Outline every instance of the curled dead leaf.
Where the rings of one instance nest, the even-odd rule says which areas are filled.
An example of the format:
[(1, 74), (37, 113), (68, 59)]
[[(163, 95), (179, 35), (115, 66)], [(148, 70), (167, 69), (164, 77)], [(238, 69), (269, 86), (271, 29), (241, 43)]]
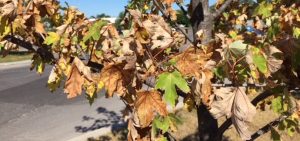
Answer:
[(210, 113), (217, 119), (223, 116), (231, 117), (231, 118), (236, 129), (238, 133), (241, 137), (243, 140), (247, 140), (251, 139), (251, 134), (248, 130), (247, 124), (245, 123), (252, 121), (252, 119), (256, 112), (256, 108), (252, 104), (247, 96), (245, 92), (245, 88), (222, 88), (220, 89), (216, 89), (214, 92), (216, 96), (211, 106)]
[(107, 97), (112, 97), (115, 91), (120, 96), (124, 95), (126, 91), (126, 87), (130, 84), (134, 75), (133, 74), (132, 70), (123, 70), (124, 66), (120, 65), (106, 65), (103, 69), (100, 75), (100, 79), (104, 84), (105, 88), (107, 91)]
[(137, 100), (135, 104), (136, 111), (140, 122), (140, 126), (143, 128), (149, 126), (153, 119), (156, 112), (163, 116), (166, 116), (168, 113), (166, 106), (166, 105), (162, 100), (162, 98), (159, 92), (157, 91), (142, 91), (137, 93)]

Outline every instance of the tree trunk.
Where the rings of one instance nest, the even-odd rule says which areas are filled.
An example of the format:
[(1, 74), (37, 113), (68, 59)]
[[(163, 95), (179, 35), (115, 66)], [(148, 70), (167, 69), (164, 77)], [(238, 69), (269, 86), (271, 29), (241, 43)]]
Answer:
[[(191, 20), (193, 31), (194, 39), (194, 43), (195, 45), (198, 41), (196, 39), (196, 32), (202, 29), (204, 33), (203, 40), (202, 38), (201, 43), (205, 45), (209, 43), (212, 39), (213, 21), (211, 14), (209, 10), (208, 0), (191, 0), (191, 9), (192, 11), (191, 16)], [(212, 117), (208, 110), (206, 106), (202, 104), (201, 104), (197, 106), (198, 127), (198, 130), (199, 140), (204, 141), (216, 141), (215, 136), (217, 133), (218, 129), (218, 125), (217, 120)], [(196, 99), (200, 99), (200, 97), (196, 97)]]

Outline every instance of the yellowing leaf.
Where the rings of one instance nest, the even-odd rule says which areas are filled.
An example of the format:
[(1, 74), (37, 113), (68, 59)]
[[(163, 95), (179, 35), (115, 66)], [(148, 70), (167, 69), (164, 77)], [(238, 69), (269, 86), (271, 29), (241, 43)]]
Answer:
[(261, 18), (266, 18), (272, 15), (272, 13), (271, 13), (273, 9), (273, 5), (272, 3), (267, 1), (262, 1), (264, 2), (261, 2), (257, 8), (255, 10), (254, 15), (260, 15), (263, 17)]
[(166, 105), (162, 100), (160, 93), (157, 91), (143, 91), (137, 93), (137, 100), (135, 103), (135, 107), (139, 118), (140, 124), (143, 128), (149, 126), (152, 121), (154, 117), (154, 113), (156, 112), (163, 116), (166, 116), (168, 113), (166, 107)]
[(299, 38), (300, 36), (300, 28), (296, 27), (293, 27), (293, 35), (295, 38)]
[(36, 68), (36, 72), (39, 74), (42, 74), (44, 72), (45, 64), (42, 59), (39, 55), (35, 54), (32, 59), (33, 61), (31, 65), (31, 68), (29, 69), (34, 70), (32, 69)]
[(49, 32), (49, 34), (48, 32), (49, 36), (47, 36), (44, 42), (46, 45), (56, 44), (59, 40), (60, 38), (59, 34), (58, 34), (54, 32)]
[(62, 77), (61, 70), (58, 70), (60, 69), (56, 66), (54, 66), (51, 71), (48, 79), (47, 85), (49, 88), (51, 92), (55, 91), (60, 85)]

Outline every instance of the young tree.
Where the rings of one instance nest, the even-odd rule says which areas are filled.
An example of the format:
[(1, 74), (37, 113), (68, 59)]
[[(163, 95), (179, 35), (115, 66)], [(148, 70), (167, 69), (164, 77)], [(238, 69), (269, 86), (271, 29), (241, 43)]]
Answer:
[[(170, 105), (174, 108), (178, 102), (178, 96), (184, 97), (184, 104), (190, 109), (197, 109), (199, 132), (200, 140), (220, 140), (224, 132), (232, 123), (243, 140), (253, 140), (268, 131), (272, 131), (272, 139), (279, 140), (277, 130), (286, 130), (290, 135), (299, 130), (300, 101), (297, 89), (300, 83), (299, 79), (300, 29), (299, 1), (295, 0), (252, 1), (240, 0), (218, 0), (214, 7), (210, 8), (208, 0), (191, 0), (188, 7), (182, 6), (182, 0), (131, 0), (126, 8), (123, 21), (124, 35), (120, 36), (113, 25), (101, 20), (90, 23), (83, 13), (72, 7), (62, 8), (57, 0), (0, 0), (0, 32), (1, 48), (7, 53), (15, 43), (35, 53), (31, 69), (36, 69), (37, 73), (42, 73), (46, 64), (52, 64), (53, 68), (48, 81), (48, 86), (52, 92), (59, 87), (65, 78), (64, 91), (69, 99), (80, 95), (83, 89), (88, 100), (91, 104), (101, 89), (105, 88), (107, 98), (117, 95), (126, 105), (131, 117), (128, 122), (128, 140), (171, 140), (169, 132), (175, 128), (176, 118), (173, 114), (168, 112), (166, 106)], [(258, 106), (262, 106), (270, 102), (272, 109), (281, 116), (256, 132), (251, 134), (247, 129), (246, 122), (250, 122)], [(193, 37), (188, 36), (176, 23), (176, 12), (173, 8), (174, 3), (178, 5), (184, 14), (190, 21), (193, 31)], [(246, 94), (249, 87), (264, 90), (251, 101)], [(51, 21), (56, 28), (52, 31), (46, 31), (43, 21)], [(216, 119), (223, 116), (230, 118), (219, 127)], [(186, 48), (182, 47), (185, 40), (189, 40), (190, 46)], [(87, 58), (85, 61), (79, 58)], [(274, 128), (279, 125), (278, 129)]]

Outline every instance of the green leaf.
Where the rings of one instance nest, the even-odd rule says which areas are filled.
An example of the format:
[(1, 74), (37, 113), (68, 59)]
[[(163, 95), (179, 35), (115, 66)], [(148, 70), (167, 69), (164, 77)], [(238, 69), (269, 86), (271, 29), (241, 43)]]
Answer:
[(176, 86), (181, 90), (186, 93), (187, 93), (191, 90), (190, 89), (186, 81), (178, 71), (175, 71), (171, 73), (167, 72), (163, 73), (158, 76), (158, 79), (155, 87), (157, 88), (155, 89), (160, 89), (165, 91), (164, 98), (167, 102), (168, 102), (174, 107), (175, 107), (175, 103), (177, 98), (178, 98), (178, 95), (176, 91)]
[(298, 127), (298, 125), (297, 121), (295, 121), (291, 119), (286, 119), (287, 134), (292, 137), (293, 136), (295, 132), (297, 127)]
[(264, 1), (260, 3), (259, 6), (257, 6), (254, 12), (254, 16), (260, 15), (263, 17), (261, 18), (266, 18), (272, 15), (273, 6), (272, 3)]
[(264, 74), (266, 74), (268, 71), (267, 65), (267, 61), (264, 56), (260, 53), (260, 49), (256, 48), (252, 48), (253, 57), (252, 55), (252, 57), (254, 65), (258, 68), (258, 70)]
[(168, 141), (166, 137), (161, 137), (157, 139), (155, 140), (157, 141)]
[(283, 100), (282, 96), (280, 96), (276, 97), (276, 98), (272, 100), (272, 106), (271, 106), (274, 112), (279, 113), (281, 113), (283, 110)]
[(269, 40), (273, 40), (273, 38), (275, 38), (277, 34), (281, 33), (280, 32), (280, 28), (278, 23), (280, 22), (277, 20), (274, 22), (273, 21), (270, 27), (269, 26), (267, 33), (267, 37)]
[(174, 114), (172, 113), (170, 113), (167, 117), (169, 118), (170, 122), (172, 122), (174, 124), (182, 124), (183, 123), (181, 118), (180, 118)]
[(55, 44), (60, 40), (60, 36), (55, 32), (49, 32), (48, 35), (50, 36), (47, 36), (44, 42), (44, 44), (48, 45)]
[(280, 134), (273, 128), (271, 128), (271, 139), (274, 141), (280, 141), (281, 139), (280, 138)]
[(101, 35), (100, 36), (100, 32), (101, 28), (107, 24), (107, 21), (106, 21), (101, 20), (97, 21), (90, 27), (87, 35), (85, 37), (84, 35), (83, 41), (84, 43), (89, 40), (92, 39), (95, 41), (99, 40)]
[(162, 130), (163, 133), (167, 132), (170, 126), (170, 122), (168, 118), (167, 117), (165, 118), (155, 118), (153, 121), (154, 126), (159, 129)]
[(4, 51), (4, 45), (2, 44), (0, 44), (0, 53), (3, 49)]
[(230, 31), (229, 34), (231, 38), (236, 39), (238, 35), (236, 31)]
[(296, 27), (293, 27), (293, 35), (295, 38), (299, 38), (300, 34), (300, 28)]
[(287, 134), (292, 137), (295, 133), (296, 129), (294, 126), (287, 129)]
[(247, 44), (244, 44), (242, 40), (238, 40), (234, 42), (229, 45), (229, 47), (232, 53), (236, 55), (237, 56), (245, 55), (246, 53)]
[(225, 72), (223, 67), (221, 66), (219, 67), (214, 68), (214, 73), (216, 76), (222, 80), (226, 79), (225, 78)]
[(93, 94), (92, 98), (89, 94), (86, 94), (86, 98), (89, 102), (90, 106), (95, 102), (93, 101), (97, 98), (97, 94), (95, 94), (97, 93)]

